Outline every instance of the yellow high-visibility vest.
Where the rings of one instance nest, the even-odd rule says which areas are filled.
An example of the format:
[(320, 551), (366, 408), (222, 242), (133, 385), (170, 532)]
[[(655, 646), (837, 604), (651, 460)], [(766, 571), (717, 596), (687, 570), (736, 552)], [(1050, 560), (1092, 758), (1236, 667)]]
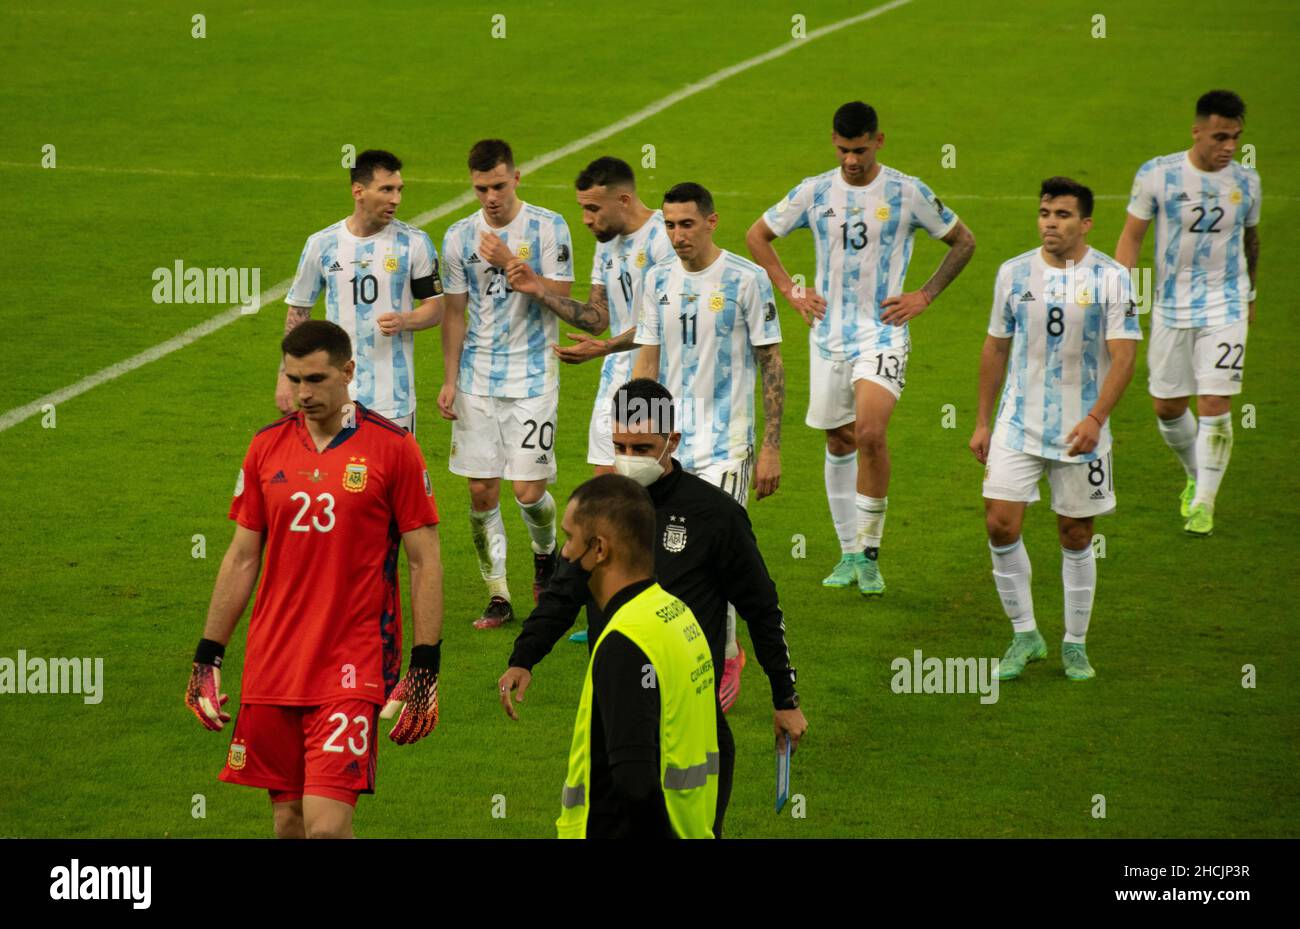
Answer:
[(714, 672), (708, 641), (689, 607), (655, 583), (623, 605), (610, 619), (592, 651), (585, 678), (576, 721), (562, 799), (562, 811), (557, 823), (559, 838), (586, 838), (589, 802), (592, 702), (592, 669), (602, 642), (612, 630), (623, 634), (646, 654), (653, 668), (646, 671), (647, 683), (651, 676), (660, 696), (660, 775), (668, 815), (674, 834), (680, 838), (712, 838), (717, 799), (719, 763)]

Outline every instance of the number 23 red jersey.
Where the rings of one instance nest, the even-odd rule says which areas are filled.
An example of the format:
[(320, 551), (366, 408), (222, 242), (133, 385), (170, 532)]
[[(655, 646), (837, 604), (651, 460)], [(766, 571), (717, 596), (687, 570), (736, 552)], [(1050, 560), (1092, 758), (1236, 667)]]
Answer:
[(265, 533), (264, 565), (248, 632), (242, 681), (241, 703), (316, 706), (338, 699), (361, 699), (382, 704), (397, 682), (401, 664), (402, 619), (397, 570), (401, 534), (439, 521), (429, 475), (415, 437), (357, 402), (354, 417), (324, 451), (318, 452), (300, 411), (259, 430), (251, 442), (237, 482), (229, 517), (250, 530)]

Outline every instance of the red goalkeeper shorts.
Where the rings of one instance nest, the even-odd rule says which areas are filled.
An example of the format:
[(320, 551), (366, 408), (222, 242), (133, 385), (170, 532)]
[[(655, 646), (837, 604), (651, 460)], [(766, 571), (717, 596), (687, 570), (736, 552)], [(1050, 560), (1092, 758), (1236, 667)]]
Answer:
[(364, 700), (346, 700), (313, 707), (248, 704), (240, 706), (226, 764), (219, 777), (225, 782), (268, 789), (273, 802), (288, 802), (310, 794), (355, 804), (358, 793), (374, 793), (380, 706)]

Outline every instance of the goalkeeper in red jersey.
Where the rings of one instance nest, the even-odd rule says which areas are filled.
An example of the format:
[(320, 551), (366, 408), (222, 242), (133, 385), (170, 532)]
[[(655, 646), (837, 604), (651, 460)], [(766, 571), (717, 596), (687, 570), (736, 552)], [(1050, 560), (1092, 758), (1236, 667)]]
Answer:
[[(351, 837), (353, 810), (359, 794), (374, 792), (378, 719), (400, 713), (388, 737), (403, 745), (427, 736), (438, 722), (437, 694), (443, 603), (438, 517), (428, 470), (413, 434), (349, 399), (348, 388), (356, 369), (347, 332), (329, 321), (308, 321), (288, 332), (282, 343), (285, 367), (299, 410), (261, 429), (252, 440), (237, 480), (229, 516), (237, 522), (234, 538), (221, 565), (185, 699), (205, 727), (218, 731), (232, 718), (221, 708), (228, 698), (220, 692), (220, 669), (225, 647), (244, 610), (264, 562), (245, 647), (241, 703), (221, 780), (269, 790), (277, 837)], [(409, 560), (414, 641), (406, 677), (399, 682), (402, 624), (397, 574), (398, 551), (403, 544)]]

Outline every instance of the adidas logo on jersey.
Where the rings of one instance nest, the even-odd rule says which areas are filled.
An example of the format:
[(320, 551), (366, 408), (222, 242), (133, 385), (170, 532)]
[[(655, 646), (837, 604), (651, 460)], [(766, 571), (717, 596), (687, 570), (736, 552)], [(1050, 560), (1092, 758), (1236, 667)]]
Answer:
[(833, 218), (835, 215), (833, 208), (828, 208), (826, 212), (823, 215), (824, 218)]
[(1229, 379), (1233, 381), (1239, 382), (1243, 379), (1240, 373), (1233, 373)]
[(1180, 192), (1174, 199), (1178, 202), (1186, 202), (1191, 200), (1188, 194), (1184, 192)]
[(283, 470), (278, 470), (269, 483), (274, 484), (287, 482), (287, 479)]
[(662, 305), (666, 305), (670, 303), (669, 297), (665, 294), (660, 297), (659, 304)]
[(357, 761), (353, 760), (345, 768), (345, 772), (349, 774), (356, 775), (360, 775), (360, 769)]
[(1035, 299), (1031, 291), (1026, 290), (1021, 296), (1019, 302), (1029, 302)]
[(340, 264), (336, 259), (328, 270), (331, 272), (342, 271), (344, 270)]
[(547, 454), (543, 453), (536, 458), (534, 464), (547, 464), (549, 460)]
[(477, 254), (478, 253), (472, 253), (465, 263), (469, 264), (476, 263), (481, 263), (481, 260)]
[(1096, 500), (1100, 500), (1105, 499), (1105, 493), (1102, 489), (1098, 488), (1090, 494), (1089, 499)]

